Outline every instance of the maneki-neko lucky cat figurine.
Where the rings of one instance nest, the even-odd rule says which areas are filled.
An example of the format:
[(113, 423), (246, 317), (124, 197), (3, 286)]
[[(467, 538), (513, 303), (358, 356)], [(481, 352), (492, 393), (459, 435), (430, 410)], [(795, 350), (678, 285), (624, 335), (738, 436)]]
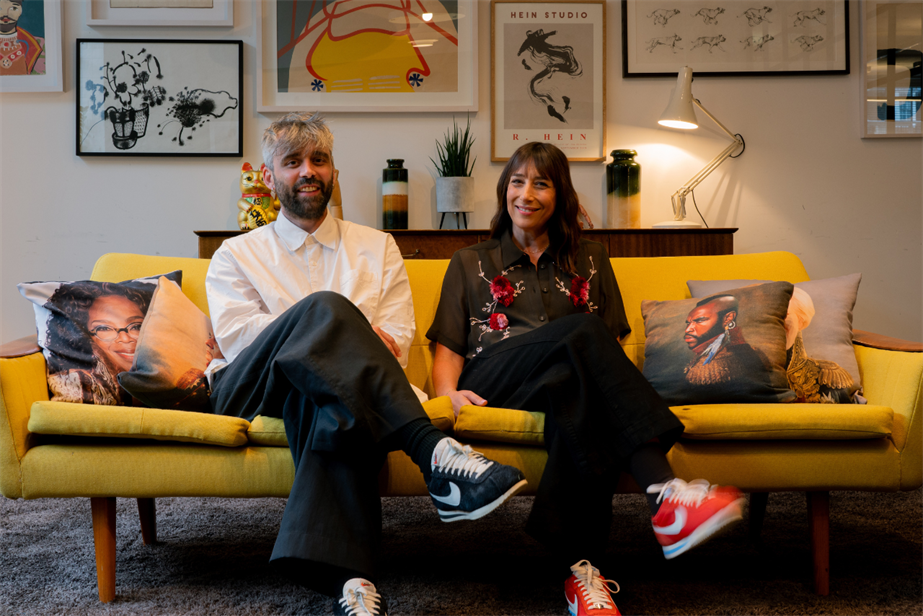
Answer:
[(238, 217), (239, 229), (244, 230), (254, 229), (268, 224), (276, 219), (281, 206), (278, 200), (271, 193), (269, 189), (263, 182), (261, 170), (254, 170), (250, 164), (245, 162), (242, 166), (240, 183), (241, 197), (236, 204), (240, 210)]

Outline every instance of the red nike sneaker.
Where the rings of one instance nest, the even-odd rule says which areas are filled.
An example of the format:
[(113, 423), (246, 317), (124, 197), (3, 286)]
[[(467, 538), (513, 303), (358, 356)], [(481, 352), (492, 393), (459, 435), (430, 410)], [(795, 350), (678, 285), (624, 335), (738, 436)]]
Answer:
[(619, 586), (616, 582), (607, 580), (599, 575), (599, 571), (586, 560), (582, 560), (570, 567), (573, 574), (565, 583), (565, 596), (568, 603), (569, 612), (571, 616), (622, 616), (611, 597), (613, 583), (615, 592), (619, 592)]
[(711, 485), (705, 480), (700, 479), (687, 483), (680, 479), (674, 479), (666, 483), (653, 485), (646, 489), (648, 493), (660, 493), (657, 500), (662, 503), (657, 513), (652, 519), (653, 530), (658, 541), (661, 545), (666, 559), (671, 559), (706, 541), (742, 518), (742, 510), (745, 498), (736, 487)]

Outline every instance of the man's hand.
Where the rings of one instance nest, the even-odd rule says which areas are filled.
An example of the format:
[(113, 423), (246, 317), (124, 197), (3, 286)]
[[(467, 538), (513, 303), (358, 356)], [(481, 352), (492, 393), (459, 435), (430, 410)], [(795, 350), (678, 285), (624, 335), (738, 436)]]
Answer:
[(457, 420), (460, 410), (460, 408), (465, 405), (469, 405), (484, 406), (488, 402), (470, 390), (456, 390), (445, 394), (449, 396), (452, 403), (455, 417)]
[(400, 358), (402, 354), (400, 349), (394, 338), (379, 327), (373, 325), (372, 327), (376, 334), (379, 336), (386, 346), (396, 358)]

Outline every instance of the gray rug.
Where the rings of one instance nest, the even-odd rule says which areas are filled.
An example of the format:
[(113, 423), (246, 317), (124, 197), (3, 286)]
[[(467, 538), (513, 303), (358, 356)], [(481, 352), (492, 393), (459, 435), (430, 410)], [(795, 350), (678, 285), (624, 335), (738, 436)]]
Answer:
[[(0, 614), (197, 614), (327, 614), (331, 600), (306, 590), (267, 564), (285, 501), (277, 499), (242, 500), (178, 498), (157, 500), (159, 544), (143, 546), (135, 500), (118, 499), (117, 554), (117, 599), (109, 604), (98, 603), (89, 500), (12, 501), (0, 498)], [(750, 543), (745, 523), (676, 560), (665, 562), (653, 537), (642, 496), (617, 496), (608, 562), (599, 563), (605, 576), (618, 580), (623, 590), (615, 597), (622, 614), (923, 614), (923, 564), (921, 491), (894, 494), (835, 492), (831, 495), (831, 595), (825, 598), (813, 595), (805, 500), (802, 494), (771, 495), (761, 545)], [(481, 521), (447, 525), (440, 522), (426, 498), (384, 498), (384, 562), (379, 585), (390, 601), (393, 616), (432, 614), (474, 615), (495, 614), (566, 615), (562, 581), (540, 547), (521, 531), (532, 498), (520, 497)]]

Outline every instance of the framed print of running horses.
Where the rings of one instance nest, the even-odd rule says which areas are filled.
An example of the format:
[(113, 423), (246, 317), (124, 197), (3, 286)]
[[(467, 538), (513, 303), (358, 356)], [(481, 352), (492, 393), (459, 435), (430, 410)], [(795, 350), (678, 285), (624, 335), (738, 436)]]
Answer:
[(847, 0), (760, 0), (753, 2), (721, 0), (711, 4), (700, 4), (684, 0), (622, 0), (623, 77), (676, 76), (681, 67), (690, 66), (697, 76), (733, 76), (849, 73), (849, 33)]
[(601, 0), (574, 2), (491, 0), (491, 161), (506, 161), (519, 146), (530, 141), (550, 142), (560, 148), (571, 161), (605, 161), (605, 71), (606, 51), (605, 2)]

